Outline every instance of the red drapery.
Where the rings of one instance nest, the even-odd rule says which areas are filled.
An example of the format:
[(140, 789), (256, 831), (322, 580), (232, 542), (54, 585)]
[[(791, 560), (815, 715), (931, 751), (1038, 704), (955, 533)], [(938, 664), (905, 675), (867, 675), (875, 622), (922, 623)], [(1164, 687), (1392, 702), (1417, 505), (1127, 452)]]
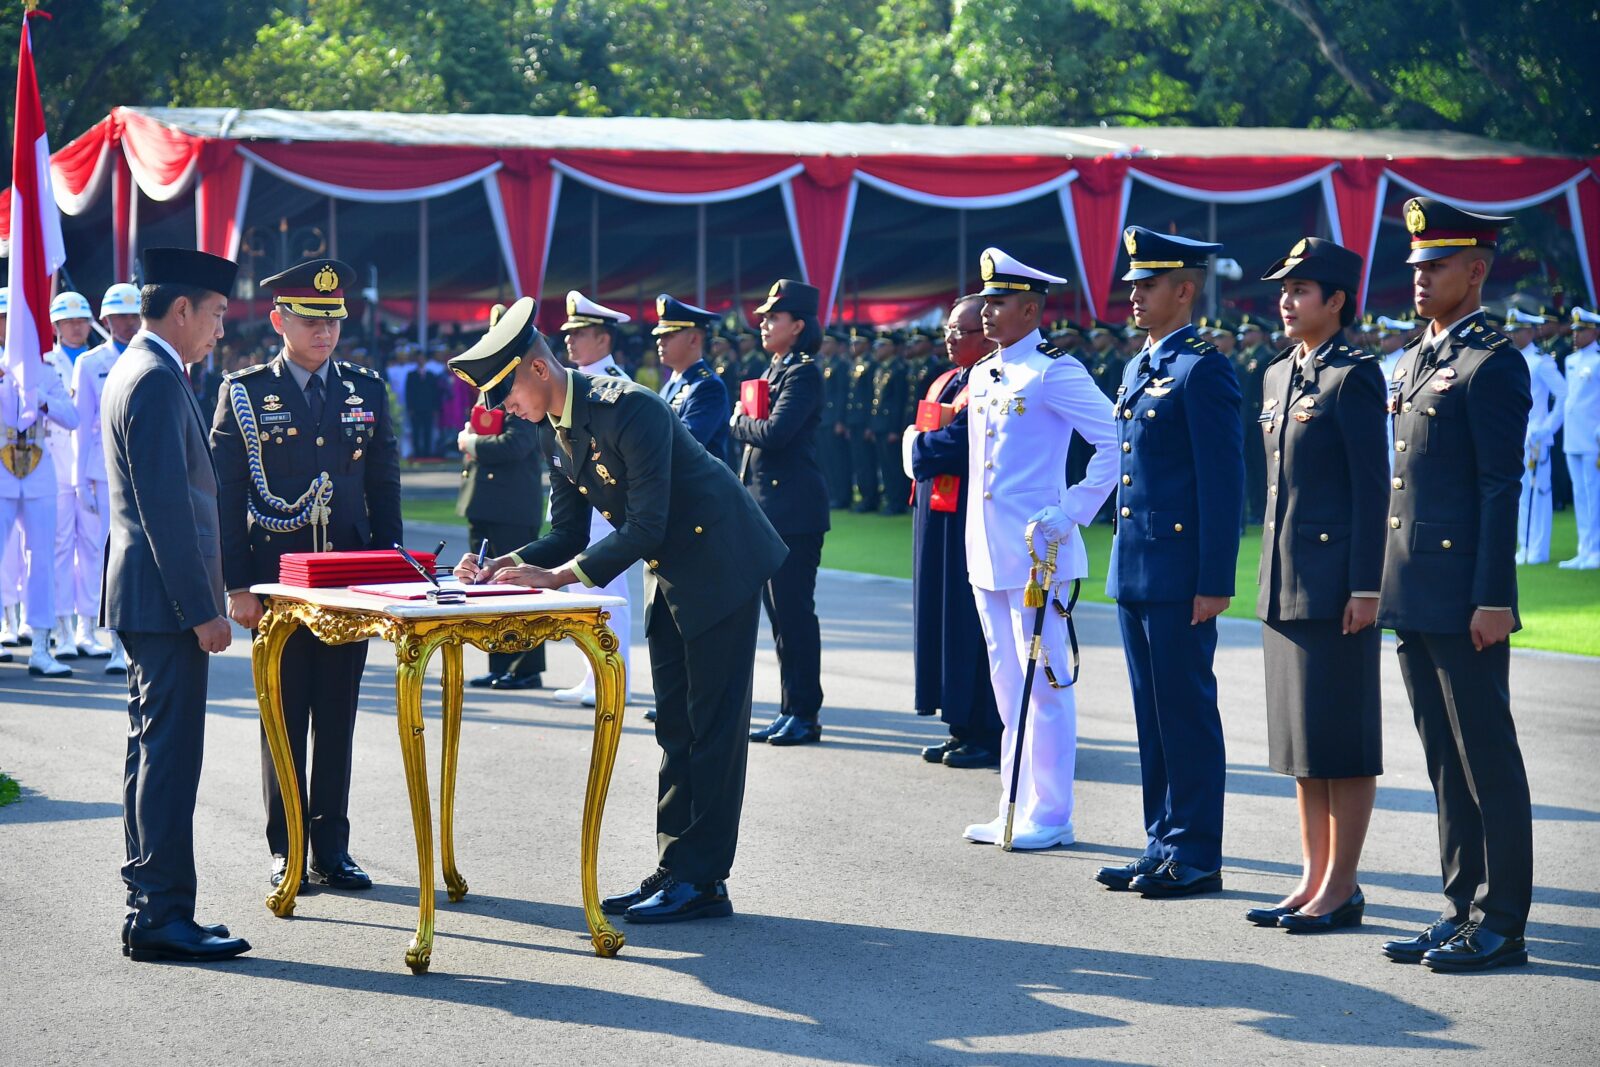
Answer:
[(793, 179), (788, 187), (792, 223), (806, 280), (820, 290), (822, 325), (831, 322), (854, 195), (853, 168), (849, 161), (829, 159), (807, 160), (805, 172)]
[(120, 152), (113, 152), (114, 168), (112, 178), (113, 278), (118, 281), (130, 280), (132, 275), (133, 209), (135, 190), (132, 178), (125, 156)]
[(1110, 298), (1118, 252), (1121, 242), (1122, 219), (1126, 206), (1129, 160), (1113, 157), (1080, 163), (1078, 179), (1069, 187), (1070, 201), (1069, 224), (1074, 238), (1091, 313), (1097, 318), (1105, 315)]
[(537, 299), (541, 295), (554, 211), (553, 187), (555, 177), (546, 157), (529, 153), (508, 160), (496, 176), (512, 251), (511, 269), (516, 282), (517, 295), (531, 295)]

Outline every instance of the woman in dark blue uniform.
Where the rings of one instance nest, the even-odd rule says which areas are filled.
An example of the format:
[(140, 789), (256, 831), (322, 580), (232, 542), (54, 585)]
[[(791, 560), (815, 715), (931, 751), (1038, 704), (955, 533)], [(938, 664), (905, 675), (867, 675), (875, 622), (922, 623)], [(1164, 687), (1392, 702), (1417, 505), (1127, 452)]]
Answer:
[(1362, 258), (1333, 242), (1307, 238), (1264, 274), (1264, 280), (1281, 280), (1280, 312), (1293, 346), (1280, 353), (1265, 374), (1260, 426), (1265, 446), (1267, 487), (1257, 612), (1263, 623), (1270, 764), (1273, 770), (1296, 777), (1304, 861), (1301, 882), (1275, 907), (1253, 909), (1246, 914), (1252, 923), (1305, 932), (1360, 924), (1365, 907), (1355, 875), (1381, 772), (1380, 631), (1374, 626), (1383, 561), (1389, 471), (1385, 428), (1386, 386), (1376, 358), (1348, 344), (1342, 332), (1355, 317)]

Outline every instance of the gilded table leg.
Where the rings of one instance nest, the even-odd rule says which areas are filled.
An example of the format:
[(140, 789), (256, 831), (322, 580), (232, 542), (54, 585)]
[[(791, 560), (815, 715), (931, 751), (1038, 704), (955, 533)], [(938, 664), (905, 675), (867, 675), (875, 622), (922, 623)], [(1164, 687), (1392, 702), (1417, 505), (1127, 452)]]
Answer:
[(457, 869), (453, 833), (453, 824), (463, 704), (463, 646), (456, 640), (443, 645), (442, 687), (443, 691), (443, 762), (441, 784), (441, 821), (440, 832), (443, 873), (451, 902), (459, 902), (467, 895), (468, 885)]
[(397, 720), (417, 850), (419, 873), (419, 911), (415, 935), (406, 952), (406, 964), (415, 973), (425, 972), (430, 965), (435, 922), (435, 894), (432, 846), (432, 827), (427, 776), (422, 711), (423, 677), (431, 649), (414, 637), (407, 637), (397, 648)]
[(619, 655), (617, 638), (605, 624), (607, 613), (601, 613), (591, 629), (574, 628), (572, 636), (593, 667), (596, 681), (596, 703), (594, 735), (582, 817), (580, 871), (584, 912), (596, 953), (603, 957), (615, 957), (625, 942), (624, 936), (609, 923), (600, 909), (597, 881), (597, 856), (602, 818), (621, 733), (626, 690), (623, 661)]
[(278, 917), (292, 916), (305, 860), (304, 821), (300, 803), (297, 777), (283, 712), (281, 676), (281, 660), (286, 641), (300, 625), (295, 616), (276, 613), (269, 607), (259, 623), (251, 651), (253, 674), (261, 721), (271, 754), (283, 804), (288, 835), (288, 865), (283, 879), (266, 900), (266, 906)]

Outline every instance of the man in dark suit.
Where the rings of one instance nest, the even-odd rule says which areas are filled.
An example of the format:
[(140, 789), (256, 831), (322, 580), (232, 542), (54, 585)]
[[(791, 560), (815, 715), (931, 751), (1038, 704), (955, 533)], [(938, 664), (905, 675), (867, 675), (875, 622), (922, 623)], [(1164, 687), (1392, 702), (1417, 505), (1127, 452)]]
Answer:
[[(260, 282), (274, 296), (270, 319), (284, 346), (272, 361), (230, 374), (219, 398), (210, 435), (219, 478), (222, 553), (230, 619), (250, 630), (258, 624), (264, 607), (250, 586), (278, 581), (280, 556), (290, 552), (387, 548), (402, 541), (397, 444), (390, 423), (387, 385), (376, 372), (333, 358), (346, 310), (344, 292), (356, 280), (352, 268), (337, 260), (317, 258)], [(283, 706), (306, 823), (311, 861), (311, 882), (338, 890), (370, 889), (371, 880), (349, 855), (348, 803), (357, 702), (368, 647), (365, 641), (329, 647), (303, 627), (290, 636), (282, 658)], [(276, 886), (286, 871), (289, 837), (276, 772), (263, 728), (260, 749), (267, 840), (273, 859), (269, 880)], [(309, 786), (306, 773), (308, 732), (316, 735)]]
[(1405, 350), (1390, 380), (1395, 455), (1378, 623), (1397, 632), (1398, 656), (1435, 791), (1446, 907), (1439, 919), (1416, 937), (1387, 942), (1387, 956), (1442, 971), (1478, 970), (1526, 963), (1525, 927), (1532, 892), (1532, 832), (1529, 787), (1510, 709), (1508, 636), (1518, 628), (1515, 555), (1523, 445), (1532, 401), (1527, 360), (1481, 314), (1481, 289), (1507, 218), (1475, 215), (1423, 197), (1405, 204), (1417, 314), (1432, 322)]
[(690, 433), (712, 456), (727, 462), (729, 449), (728, 428), (730, 404), (725, 385), (705, 361), (703, 353), (705, 333), (719, 319), (715, 314), (675, 299), (666, 293), (657, 297), (658, 322), (652, 332), (657, 339), (658, 354), (662, 364), (671, 370), (671, 378), (660, 388), (660, 394), (683, 422)]
[[(457, 502), (457, 513), (468, 519), (469, 548), (474, 551), (487, 541), (487, 556), (501, 555), (537, 538), (545, 509), (537, 431), (529, 421), (504, 413), (500, 433), (479, 433), (469, 426), (458, 433), (457, 444), (463, 455), (462, 483)], [(505, 690), (540, 688), (546, 661), (542, 643), (527, 652), (488, 652), (488, 673), (471, 679), (468, 685)]]
[[(552, 529), (542, 538), (478, 567), (471, 554), (455, 570), (462, 581), (491, 580), (538, 588), (601, 587), (638, 560), (645, 560), (646, 632), (656, 693), (656, 737), (663, 750), (657, 820), (659, 867), (635, 889), (603, 901), (603, 910), (632, 922), (668, 922), (732, 914), (726, 883), (734, 857), (743, 796), (760, 591), (787, 553), (782, 540), (726, 466), (709, 455), (657, 394), (621, 378), (590, 378), (562, 367), (533, 325), (535, 301), (525, 297), (514, 304), (479, 343), (451, 361), (451, 369), (495, 404), (534, 423), (552, 472)], [(590, 545), (590, 513), (596, 510), (618, 516), (616, 529)]]
[(197, 885), (193, 845), (193, 816), (202, 764), (209, 654), (227, 649), (232, 632), (223, 613), (223, 580), (218, 538), (217, 480), (206, 438), (205, 422), (184, 369), (203, 360), (223, 334), (223, 320), (237, 268), (230, 260), (184, 249), (148, 249), (143, 258), (142, 326), (106, 380), (101, 400), (109, 500), (109, 529), (100, 624), (116, 631), (127, 653), (130, 715), (123, 807), (127, 859), (122, 869), (129, 912), (123, 928), (124, 951), (136, 960), (220, 961), (250, 949), (221, 926), (202, 927), (193, 920)]
[(787, 557), (763, 590), (763, 601), (773, 634), (781, 673), (780, 713), (766, 727), (750, 732), (750, 739), (782, 747), (819, 742), (821, 735), (820, 629), (813, 597), (824, 537), (830, 526), (826, 481), (817, 458), (816, 441), (824, 400), (821, 372), (810, 354), (821, 337), (817, 288), (785, 278), (775, 283), (760, 308), (762, 343), (772, 360), (762, 376), (769, 383), (770, 407), (766, 418), (756, 418), (736, 405), (729, 434), (739, 454), (739, 476), (788, 547)]
[(1213, 662), (1217, 638), (1216, 621), (1233, 596), (1240, 535), (1244, 467), (1239, 384), (1229, 359), (1195, 332), (1191, 316), (1211, 258), (1222, 246), (1133, 227), (1125, 231), (1134, 322), (1148, 333), (1144, 347), (1128, 364), (1115, 401), (1121, 452), (1115, 531), (1106, 594), (1117, 602), (1138, 732), (1147, 842), (1142, 856), (1128, 865), (1101, 868), (1096, 879), (1113, 890), (1133, 890), (1153, 899), (1220, 891), (1225, 755)]

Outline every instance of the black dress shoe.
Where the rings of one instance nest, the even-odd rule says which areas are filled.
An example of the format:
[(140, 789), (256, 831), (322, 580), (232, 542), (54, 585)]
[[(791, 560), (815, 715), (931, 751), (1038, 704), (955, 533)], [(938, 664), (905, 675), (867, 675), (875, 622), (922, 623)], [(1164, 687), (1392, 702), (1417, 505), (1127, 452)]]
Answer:
[(646, 709), (643, 715), (645, 721), (653, 723), (657, 721), (657, 710), (655, 707), (651, 707)]
[(1169, 859), (1154, 871), (1137, 876), (1128, 885), (1147, 899), (1170, 899), (1220, 891), (1222, 887), (1221, 871), (1204, 871)]
[(969, 744), (965, 744), (945, 754), (942, 760), (945, 766), (958, 769), (989, 768), (999, 767), (1000, 756), (997, 751), (981, 746)]
[(1158, 869), (1165, 861), (1159, 857), (1143, 856), (1137, 860), (1125, 865), (1100, 867), (1095, 876), (1095, 880), (1115, 891), (1127, 891), (1133, 879), (1139, 876), (1151, 873)]
[[(229, 929), (225, 924), (196, 924), (203, 933), (213, 937), (226, 939), (231, 936)], [(130, 956), (129, 939), (129, 933), (133, 925), (133, 916), (129, 915), (124, 920), (121, 930), (121, 938), (123, 956)]]
[(931, 763), (942, 763), (946, 753), (953, 751), (962, 746), (963, 742), (952, 736), (940, 744), (926, 747), (921, 750), (921, 756), (924, 761)]
[[(287, 856), (274, 855), (272, 868), (269, 878), (269, 884), (275, 888), (282, 882), (287, 870)], [(303, 869), (300, 878), (302, 885), (306, 882), (306, 875)]]
[(471, 687), (478, 688), (488, 688), (493, 686), (496, 681), (502, 677), (501, 672), (492, 672), (470, 678), (467, 684)]
[(490, 688), (497, 690), (521, 690), (542, 688), (542, 676), (538, 673), (519, 675), (507, 673), (501, 675), (489, 683)]
[(784, 728), (768, 738), (768, 744), (775, 747), (789, 747), (820, 742), (823, 728), (817, 720), (805, 720), (791, 715)]
[(784, 729), (788, 724), (790, 717), (779, 713), (767, 726), (751, 730), (749, 734), (749, 740), (759, 742), (767, 742), (775, 735)]
[(1283, 929), (1296, 933), (1322, 932), (1347, 927), (1361, 926), (1363, 920), (1365, 903), (1364, 895), (1358, 887), (1353, 895), (1345, 902), (1329, 913), (1315, 917), (1303, 914), (1297, 910), (1279, 919), (1278, 924)]
[(658, 867), (656, 871), (649, 875), (636, 887), (628, 892), (604, 898), (601, 903), (602, 912), (609, 915), (622, 915), (632, 906), (650, 898), (671, 878), (670, 873), (664, 868)]
[(1277, 927), (1283, 917), (1296, 911), (1296, 907), (1280, 906), (1278, 907), (1248, 909), (1245, 916), (1249, 922), (1259, 927)]
[(208, 933), (191, 920), (177, 920), (159, 927), (145, 928), (135, 925), (128, 933), (127, 955), (135, 961), (171, 960), (185, 962), (214, 962), (235, 957), (249, 950), (250, 944), (242, 938), (217, 937)]
[(1453, 973), (1481, 971), (1507, 966), (1519, 966), (1528, 963), (1528, 953), (1523, 936), (1508, 937), (1469, 922), (1459, 930), (1456, 936), (1445, 944), (1422, 955), (1422, 964), (1434, 972)]
[(653, 895), (627, 909), (622, 916), (629, 923), (666, 923), (705, 918), (726, 917), (734, 913), (724, 880), (698, 885), (678, 881), (669, 876)]
[(372, 880), (353, 860), (347, 853), (327, 862), (315, 861), (310, 865), (311, 883), (336, 890), (355, 891), (367, 890), (372, 887)]
[(1383, 953), (1390, 959), (1404, 963), (1420, 963), (1425, 953), (1442, 946), (1454, 937), (1463, 925), (1444, 919), (1439, 919), (1415, 937), (1387, 941), (1381, 946)]

